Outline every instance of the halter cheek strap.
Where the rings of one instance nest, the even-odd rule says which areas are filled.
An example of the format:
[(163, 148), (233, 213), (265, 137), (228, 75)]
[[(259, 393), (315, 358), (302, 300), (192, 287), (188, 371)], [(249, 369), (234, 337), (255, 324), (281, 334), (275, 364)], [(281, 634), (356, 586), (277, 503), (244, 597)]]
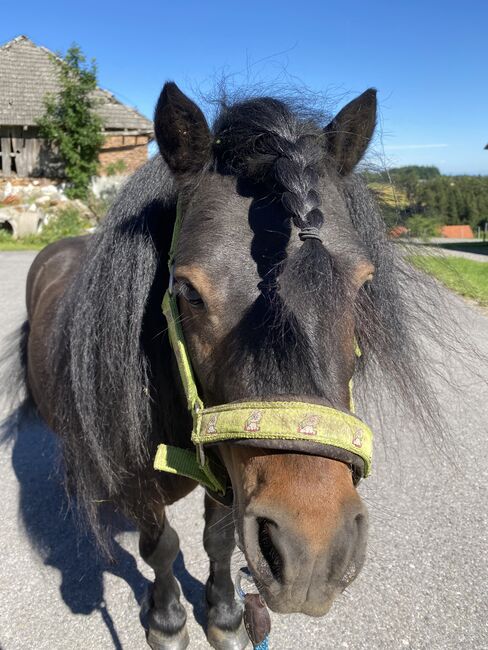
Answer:
[[(168, 325), (169, 340), (176, 359), (182, 384), (193, 421), (191, 439), (195, 447), (196, 452), (164, 444), (159, 444), (154, 462), (155, 469), (192, 478), (215, 493), (224, 495), (226, 491), (227, 476), (225, 470), (206, 447), (225, 441), (248, 441), (254, 445), (260, 441), (272, 442), (295, 441), (301, 450), (309, 442), (314, 450), (320, 449), (328, 452), (332, 449), (340, 450), (339, 456), (349, 453), (361, 459), (364, 478), (369, 475), (371, 467), (373, 434), (370, 428), (352, 413), (346, 413), (333, 408), (313, 403), (289, 401), (259, 401), (232, 403), (206, 408), (198, 392), (184, 338), (176, 297), (173, 291), (174, 255), (182, 221), (181, 208), (178, 200), (176, 220), (169, 257), (170, 283), (163, 300), (162, 309)], [(351, 412), (353, 411), (352, 380), (349, 387)], [(334, 457), (333, 453), (323, 453), (329, 457)], [(356, 354), (361, 353), (356, 345)]]

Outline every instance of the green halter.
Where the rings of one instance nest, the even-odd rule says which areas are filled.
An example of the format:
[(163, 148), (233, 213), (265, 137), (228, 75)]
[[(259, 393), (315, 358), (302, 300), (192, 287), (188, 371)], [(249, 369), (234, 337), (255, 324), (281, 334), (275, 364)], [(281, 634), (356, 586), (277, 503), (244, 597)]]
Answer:
[[(205, 446), (224, 441), (249, 440), (284, 440), (307, 441), (345, 450), (358, 456), (364, 461), (364, 477), (369, 475), (371, 468), (373, 434), (370, 428), (355, 416), (330, 407), (312, 403), (289, 401), (259, 401), (232, 403), (206, 408), (199, 396), (181, 325), (176, 295), (173, 290), (175, 251), (182, 223), (181, 205), (178, 200), (176, 218), (169, 257), (170, 285), (164, 296), (162, 309), (168, 325), (169, 338), (177, 363), (189, 410), (193, 419), (191, 439), (196, 448), (195, 452), (164, 444), (159, 444), (154, 462), (155, 469), (192, 478), (212, 491), (222, 494), (226, 493), (226, 474), (222, 467), (211, 454), (205, 452)], [(352, 380), (350, 386), (350, 406), (353, 411)]]

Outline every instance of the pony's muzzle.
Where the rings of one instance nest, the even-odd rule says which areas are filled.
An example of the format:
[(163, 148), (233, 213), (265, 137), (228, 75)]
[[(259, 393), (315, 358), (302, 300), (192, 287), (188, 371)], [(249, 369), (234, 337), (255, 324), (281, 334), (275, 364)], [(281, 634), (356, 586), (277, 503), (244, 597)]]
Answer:
[(349, 468), (346, 464), (334, 460), (297, 454), (270, 454), (248, 449), (241, 475), (233, 478), (239, 545), (244, 552), (257, 586), (271, 609), (278, 612), (300, 612), (316, 616), (324, 615), (330, 607), (334, 598), (348, 586), (360, 571), (365, 557), (368, 523), (367, 511), (354, 486)]
[(307, 531), (300, 530), (301, 516), (294, 520), (286, 512), (281, 515), (275, 511), (272, 515), (266, 510), (253, 509), (244, 516), (243, 531), (243, 544), (248, 562), (259, 590), (272, 610), (282, 613), (299, 612), (314, 616), (321, 616), (327, 613), (335, 597), (343, 591), (356, 577), (364, 563), (368, 523), (367, 510), (359, 500), (356, 505), (347, 509), (331, 534), (325, 531), (321, 543), (314, 543)]

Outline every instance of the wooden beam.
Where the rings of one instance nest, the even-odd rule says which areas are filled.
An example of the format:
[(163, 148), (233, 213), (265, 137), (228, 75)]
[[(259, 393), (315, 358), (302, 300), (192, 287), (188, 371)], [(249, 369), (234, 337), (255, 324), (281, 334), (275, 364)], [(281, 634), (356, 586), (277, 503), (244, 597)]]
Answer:
[(2, 163), (2, 175), (6, 177), (11, 176), (11, 155), (10, 157), (11, 149), (11, 145), (10, 138), (1, 137), (1, 141)]
[(136, 130), (103, 130), (103, 135), (107, 136), (111, 136), (111, 135), (115, 136), (120, 135), (125, 136), (132, 135), (147, 136), (149, 139), (154, 137), (154, 131)]
[(28, 176), (28, 169), (27, 169), (25, 152), (24, 139), (21, 134), (21, 128), (15, 130), (15, 135), (13, 132), (11, 137), (12, 144), (12, 148), (15, 155), (15, 160), (17, 175), (20, 177), (24, 177)]

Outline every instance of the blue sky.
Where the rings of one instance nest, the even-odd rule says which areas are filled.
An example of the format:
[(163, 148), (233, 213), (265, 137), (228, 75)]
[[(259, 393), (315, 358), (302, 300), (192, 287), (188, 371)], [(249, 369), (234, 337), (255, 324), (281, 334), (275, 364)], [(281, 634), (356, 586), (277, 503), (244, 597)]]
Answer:
[[(37, 43), (62, 53), (76, 41), (89, 57), (97, 59), (100, 84), (150, 117), (163, 82), (173, 78), (185, 92), (195, 97), (199, 90), (207, 93), (223, 74), (231, 78), (233, 84), (244, 85), (248, 83), (304, 85), (317, 93), (326, 93), (339, 106), (371, 85), (379, 90), (380, 113), (379, 134), (371, 155), (372, 162), (382, 165), (385, 159), (391, 164), (435, 164), (445, 173), (488, 174), (488, 152), (482, 149), (488, 142), (488, 0), (467, 0), (463, 3), (450, 0), (354, 0), (327, 2), (300, 0), (228, 2), (206, 0), (118, 2), (85, 0), (81, 2), (25, 0), (17, 3), (8, 2), (7, 19), (0, 22), (0, 43), (24, 33)], [(0, 0), (0, 8), (8, 0)]]

